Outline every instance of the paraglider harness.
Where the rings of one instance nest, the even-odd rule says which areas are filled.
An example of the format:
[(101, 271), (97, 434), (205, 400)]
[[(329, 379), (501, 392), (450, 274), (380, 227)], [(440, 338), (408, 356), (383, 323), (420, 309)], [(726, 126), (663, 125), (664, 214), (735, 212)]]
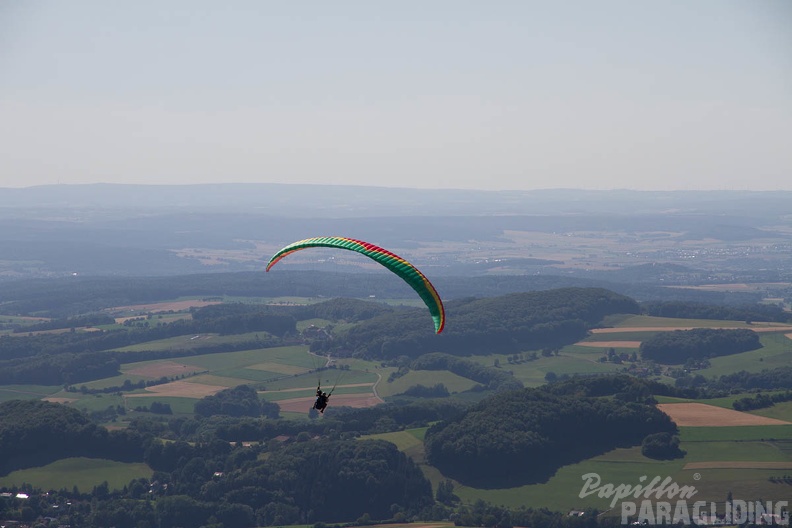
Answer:
[(328, 400), (333, 393), (339, 382), (344, 375), (343, 371), (335, 380), (334, 384), (329, 392), (322, 392), (321, 385), (321, 375), (318, 376), (317, 382), (316, 399), (313, 408), (317, 410), (321, 413), (323, 413), (328, 404)]
[(316, 400), (313, 407), (314, 409), (319, 410), (320, 413), (323, 413), (328, 404), (329, 397), (331, 396), (335, 389), (338, 383), (340, 376), (339, 377), (329, 392), (329, 393), (322, 392), (320, 383), (317, 387), (316, 396)]
[(321, 387), (319, 385), (317, 388), (316, 395), (317, 397), (315, 402), (313, 408), (318, 410), (323, 413), (328, 404), (328, 402), (330, 395), (321, 391)]

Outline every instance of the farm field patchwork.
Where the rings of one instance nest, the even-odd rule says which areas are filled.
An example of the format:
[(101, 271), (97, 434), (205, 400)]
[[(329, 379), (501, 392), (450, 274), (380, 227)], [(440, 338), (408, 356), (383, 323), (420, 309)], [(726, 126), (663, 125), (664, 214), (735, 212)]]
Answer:
[[(42, 388), (40, 392), (31, 390), (30, 398), (47, 397), (87, 411), (104, 411), (110, 406), (122, 406), (128, 410), (150, 406), (152, 402), (168, 403), (175, 414), (191, 414), (197, 399), (212, 395), (222, 390), (244, 384), (251, 384), (261, 390), (263, 398), (278, 402), (286, 416), (296, 413), (303, 416), (312, 405), (318, 378), (327, 389), (338, 383), (331, 404), (338, 406), (364, 407), (383, 403), (372, 390), (379, 378), (377, 374), (349, 368), (332, 368), (315, 372), (315, 366), (322, 366), (327, 362), (326, 358), (309, 354), (306, 346), (282, 347), (188, 356), (177, 359), (154, 360), (123, 364), (120, 375), (82, 384), (88, 390), (99, 390), (119, 386), (119, 391), (107, 393), (66, 392), (60, 387)], [(125, 381), (134, 383), (158, 380), (163, 377), (170, 378), (168, 382), (123, 391)], [(360, 363), (361, 367), (368, 368), (369, 363)]]

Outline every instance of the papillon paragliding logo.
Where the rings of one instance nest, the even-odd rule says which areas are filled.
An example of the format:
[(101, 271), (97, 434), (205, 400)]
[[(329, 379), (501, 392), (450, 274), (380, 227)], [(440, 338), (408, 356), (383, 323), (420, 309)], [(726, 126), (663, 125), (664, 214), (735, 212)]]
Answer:
[[(720, 507), (716, 502), (700, 500), (691, 501), (698, 491), (694, 486), (677, 484), (672, 478), (656, 476), (650, 480), (646, 475), (640, 477), (635, 484), (619, 484), (603, 483), (598, 473), (587, 473), (582, 476), (584, 483), (578, 496), (582, 499), (591, 496), (596, 496), (602, 499), (610, 499), (609, 507), (613, 509), (620, 508), (621, 525), (732, 525), (755, 524), (789, 526), (788, 501), (747, 501), (730, 499)], [(695, 474), (694, 479), (699, 480), (701, 475)]]

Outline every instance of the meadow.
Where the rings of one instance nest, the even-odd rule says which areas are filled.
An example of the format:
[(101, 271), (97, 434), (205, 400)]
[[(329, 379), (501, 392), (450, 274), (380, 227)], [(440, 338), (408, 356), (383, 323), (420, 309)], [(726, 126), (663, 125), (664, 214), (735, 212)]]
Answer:
[(154, 473), (145, 463), (125, 463), (102, 459), (76, 457), (59, 460), (45, 466), (15, 471), (0, 477), (0, 487), (9, 487), (18, 486), (24, 483), (46, 490), (55, 490), (66, 489), (71, 491), (75, 485), (82, 492), (90, 492), (94, 486), (107, 482), (110, 490), (119, 490), (128, 484), (131, 480), (139, 478), (150, 478)]

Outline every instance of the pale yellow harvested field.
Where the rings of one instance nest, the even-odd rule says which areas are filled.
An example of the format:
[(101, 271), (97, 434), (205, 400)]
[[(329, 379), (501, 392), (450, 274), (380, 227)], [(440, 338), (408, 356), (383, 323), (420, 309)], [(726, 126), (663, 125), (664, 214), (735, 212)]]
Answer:
[(690, 426), (709, 427), (732, 426), (777, 425), (785, 425), (790, 423), (784, 421), (750, 414), (705, 404), (697, 403), (670, 403), (668, 404), (658, 404), (657, 408), (669, 416), (679, 426)]
[[(368, 394), (334, 395), (330, 398), (329, 406), (344, 406), (356, 408), (362, 408), (376, 406), (384, 401), (370, 393)], [(277, 401), (276, 403), (280, 406), (281, 411), (286, 412), (308, 413), (315, 401), (315, 397), (303, 397)]]
[(578, 346), (594, 347), (603, 348), (639, 348), (641, 344), (641, 341), (592, 341), (586, 342), (582, 341), (575, 344)]
[(127, 371), (126, 374), (139, 376), (154, 379), (158, 379), (162, 377), (170, 377), (185, 374), (191, 374), (197, 372), (202, 372), (206, 370), (205, 368), (169, 361), (163, 361), (163, 362), (146, 365)]
[[(682, 330), (691, 330), (701, 328), (699, 325), (698, 327), (631, 327), (609, 328), (600, 328), (590, 330), (594, 334), (621, 333), (634, 332), (656, 332)], [(760, 326), (744, 327), (722, 327), (714, 328), (719, 330), (740, 329), (748, 329), (757, 332), (781, 332), (792, 331), (792, 326)]]
[(683, 468), (684, 470), (705, 469), (792, 469), (792, 462), (768, 462), (746, 461), (711, 461), (707, 462), (695, 462), (687, 463)]
[(146, 388), (146, 393), (138, 393), (126, 395), (128, 398), (157, 396), (170, 397), (202, 398), (216, 393), (227, 388), (223, 386), (201, 384), (184, 381), (175, 381), (165, 384), (152, 386)]

